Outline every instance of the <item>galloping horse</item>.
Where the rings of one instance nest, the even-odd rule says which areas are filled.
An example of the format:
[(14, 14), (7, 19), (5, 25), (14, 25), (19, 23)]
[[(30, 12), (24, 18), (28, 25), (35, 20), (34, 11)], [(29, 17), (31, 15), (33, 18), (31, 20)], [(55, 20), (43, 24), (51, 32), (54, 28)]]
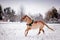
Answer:
[(44, 33), (44, 29), (42, 29), (46, 26), (43, 25), (45, 25), (50, 29), (53, 31), (55, 31), (46, 24), (42, 21), (34, 21), (29, 17), (26, 15), (22, 17), (21, 20), (22, 21), (27, 22), (27, 29), (25, 31), (25, 36), (27, 36), (29, 30), (34, 29), (40, 28), (39, 29), (38, 36), (42, 30), (43, 34)]

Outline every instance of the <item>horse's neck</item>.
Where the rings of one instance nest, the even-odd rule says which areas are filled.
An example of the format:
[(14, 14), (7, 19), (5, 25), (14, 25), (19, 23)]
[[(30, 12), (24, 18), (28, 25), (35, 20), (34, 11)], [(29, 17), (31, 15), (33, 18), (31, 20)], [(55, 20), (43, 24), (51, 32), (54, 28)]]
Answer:
[(32, 19), (28, 18), (27, 20), (27, 24), (30, 24), (32, 21)]

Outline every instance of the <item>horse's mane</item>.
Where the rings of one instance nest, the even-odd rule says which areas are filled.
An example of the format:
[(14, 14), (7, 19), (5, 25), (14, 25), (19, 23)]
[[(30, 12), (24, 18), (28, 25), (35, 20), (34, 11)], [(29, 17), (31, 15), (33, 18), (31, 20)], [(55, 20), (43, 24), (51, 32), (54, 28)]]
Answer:
[(25, 15), (24, 18), (29, 17), (27, 18), (31, 19), (29, 16)]

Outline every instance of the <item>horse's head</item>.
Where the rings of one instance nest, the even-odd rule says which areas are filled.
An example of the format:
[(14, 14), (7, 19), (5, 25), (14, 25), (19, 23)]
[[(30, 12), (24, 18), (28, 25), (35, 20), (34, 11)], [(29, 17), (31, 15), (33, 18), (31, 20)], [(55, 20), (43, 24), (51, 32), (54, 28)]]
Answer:
[(21, 20), (21, 21), (25, 21), (26, 22), (27, 21), (29, 17), (26, 15), (22, 17)]

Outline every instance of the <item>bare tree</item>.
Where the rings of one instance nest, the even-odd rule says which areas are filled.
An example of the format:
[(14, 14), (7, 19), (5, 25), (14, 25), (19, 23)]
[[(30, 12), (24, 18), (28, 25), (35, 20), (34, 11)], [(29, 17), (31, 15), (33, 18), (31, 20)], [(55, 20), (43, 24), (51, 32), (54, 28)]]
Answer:
[(12, 23), (14, 20), (14, 18), (15, 14), (14, 16), (15, 13), (16, 12), (9, 7), (8, 7), (4, 9), (4, 16), (6, 21), (10, 20)]
[(0, 4), (0, 20), (4, 19), (2, 17), (2, 12), (3, 14), (2, 10), (2, 6)]
[(55, 7), (51, 7), (53, 8), (46, 13), (46, 17), (45, 18), (46, 22), (51, 21), (57, 21), (58, 19), (58, 13), (56, 8)]
[(25, 15), (24, 10), (24, 8), (21, 4), (20, 11), (20, 16), (19, 20), (22, 21), (20, 19)]

